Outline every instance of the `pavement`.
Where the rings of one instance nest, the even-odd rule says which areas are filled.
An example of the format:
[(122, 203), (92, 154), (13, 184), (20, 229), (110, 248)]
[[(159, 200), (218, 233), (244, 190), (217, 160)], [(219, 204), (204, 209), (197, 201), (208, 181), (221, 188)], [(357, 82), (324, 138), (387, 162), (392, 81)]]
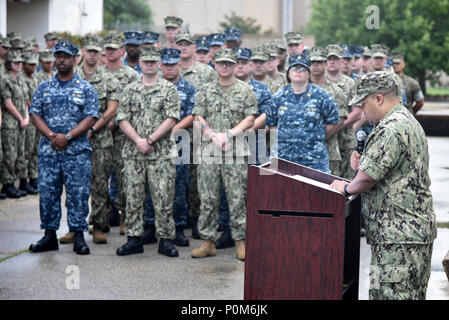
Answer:
[[(111, 232), (107, 234), (108, 243), (101, 245), (93, 244), (91, 235), (84, 233), (92, 254), (85, 256), (78, 256), (72, 251), (73, 245), (60, 245), (60, 250), (37, 254), (28, 252), (29, 245), (40, 239), (43, 234), (40, 225), (38, 196), (28, 196), (20, 199), (9, 199), (0, 201), (0, 300), (39, 300), (43, 299), (84, 300), (127, 300), (132, 299), (155, 300), (242, 300), (244, 288), (244, 263), (236, 260), (234, 248), (219, 250), (217, 256), (198, 260), (190, 258), (190, 251), (200, 245), (200, 241), (190, 237), (191, 229), (185, 230), (190, 242), (190, 247), (178, 247), (180, 257), (170, 258), (157, 254), (157, 244), (145, 245), (145, 253), (121, 258), (115, 254), (116, 249), (126, 242), (125, 237), (119, 235), (118, 227), (111, 228)], [(427, 295), (428, 300), (449, 300), (449, 282), (442, 265), (442, 261), (449, 249), (449, 137), (429, 137), (431, 189), (434, 199), (434, 206), (438, 223), (438, 235), (435, 241), (432, 259), (432, 268)], [(361, 250), (359, 299), (368, 300), (370, 250), (365, 238), (361, 238)], [(61, 236), (67, 232), (66, 211), (63, 205), (63, 216), (57, 236)]]

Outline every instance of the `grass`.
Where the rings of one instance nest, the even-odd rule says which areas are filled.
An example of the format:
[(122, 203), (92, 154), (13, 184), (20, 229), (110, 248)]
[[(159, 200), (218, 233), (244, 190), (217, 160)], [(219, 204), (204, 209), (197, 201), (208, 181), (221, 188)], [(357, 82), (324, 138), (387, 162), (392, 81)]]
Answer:
[(426, 95), (433, 96), (445, 96), (449, 95), (449, 88), (439, 88), (430, 87), (426, 88)]
[(449, 230), (449, 222), (437, 222), (437, 228), (448, 228)]

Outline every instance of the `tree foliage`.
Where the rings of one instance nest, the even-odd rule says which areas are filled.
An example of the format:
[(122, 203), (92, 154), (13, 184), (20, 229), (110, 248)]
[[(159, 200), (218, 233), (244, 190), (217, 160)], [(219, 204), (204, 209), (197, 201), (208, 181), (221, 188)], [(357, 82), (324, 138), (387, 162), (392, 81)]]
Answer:
[(228, 28), (239, 28), (245, 34), (260, 34), (262, 27), (259, 23), (258, 25), (256, 19), (250, 17), (246, 18), (238, 15), (232, 10), (231, 15), (224, 15), (225, 21), (219, 23), (219, 24), (223, 31)]
[[(314, 35), (317, 45), (326, 45), (330, 43), (341, 43), (356, 44), (368, 46), (378, 42), (388, 46), (394, 51), (404, 52), (407, 65), (405, 72), (415, 77), (419, 76), (421, 85), (423, 85), (427, 70), (434, 73), (443, 70), (449, 74), (449, 60), (447, 54), (449, 47), (449, 0), (443, 0), (439, 1), (432, 0), (313, 0), (311, 18), (307, 32)], [(366, 23), (371, 17), (371, 13), (366, 10), (369, 5), (375, 5), (379, 10), (379, 28), (368, 29)]]
[(138, 23), (145, 24), (152, 24), (152, 14), (151, 9), (148, 4), (146, 0), (130, 0), (126, 1), (116, 0), (104, 0), (104, 28), (109, 30), (114, 28), (117, 22), (119, 23), (130, 24)]

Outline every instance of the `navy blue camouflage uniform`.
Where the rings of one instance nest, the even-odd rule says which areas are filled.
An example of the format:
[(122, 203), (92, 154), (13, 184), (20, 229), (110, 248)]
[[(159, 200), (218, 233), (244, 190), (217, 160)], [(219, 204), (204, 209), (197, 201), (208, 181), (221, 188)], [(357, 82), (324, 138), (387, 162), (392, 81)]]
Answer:
[[(66, 189), (67, 199), (67, 211), (68, 225), (71, 232), (87, 230), (88, 224), (86, 219), (89, 213), (89, 205), (91, 168), (90, 155), (92, 149), (86, 134), (70, 141), (65, 149), (59, 151), (52, 147), (50, 142), (45, 136), (41, 136), (38, 152), (38, 186), (40, 198), (41, 229), (58, 230), (60, 225), (61, 211), (61, 196), (64, 184)], [(76, 75), (67, 82), (60, 82), (57, 75), (39, 85), (33, 96), (29, 114), (35, 114), (42, 118), (50, 129), (56, 133), (66, 133), (73, 129), (84, 119), (90, 117), (98, 118), (100, 114), (98, 96), (93, 87), (86, 81)]]
[(267, 117), (266, 124), (270, 127), (277, 127), (278, 133), (278, 140), (271, 153), (275, 156), (306, 166), (325, 172), (330, 173), (329, 164), (329, 156), (325, 141), (325, 125), (337, 124), (339, 120), (338, 106), (334, 100), (327, 91), (313, 84), (309, 83), (305, 92), (298, 95), (294, 94), (291, 85), (286, 86), (274, 96), (275, 108), (267, 110)]

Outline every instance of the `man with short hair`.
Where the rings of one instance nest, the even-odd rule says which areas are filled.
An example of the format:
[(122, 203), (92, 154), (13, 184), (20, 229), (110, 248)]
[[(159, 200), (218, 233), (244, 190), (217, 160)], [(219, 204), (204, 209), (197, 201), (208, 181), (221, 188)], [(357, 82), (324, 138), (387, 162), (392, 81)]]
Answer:
[(197, 61), (207, 65), (210, 61), (211, 60), (210, 53), (210, 44), (206, 36), (202, 36), (197, 39), (195, 43), (196, 47), (195, 54), (195, 58)]
[(363, 65), (362, 69), (365, 74), (372, 72), (372, 54), (370, 49), (368, 46), (364, 46), (363, 49)]
[(145, 32), (144, 31), (144, 35), (141, 46), (156, 46), (160, 47), (159, 38), (159, 34), (155, 32), (149, 31)]
[(210, 44), (210, 49), (209, 47), (210, 52), (210, 56), (211, 60), (209, 61), (208, 65), (214, 69), (215, 69), (215, 66), (214, 66), (212, 57), (214, 56), (215, 52), (222, 48), (225, 44), (226, 40), (226, 38), (225, 34), (221, 33), (212, 33), (214, 34), (209, 34), (207, 37)]
[(46, 49), (53, 49), (58, 42), (58, 36), (56, 32), (49, 32), (44, 35), (46, 45)]
[(36, 81), (37, 85), (38, 85), (42, 82), (54, 76), (54, 65), (55, 59), (53, 54), (53, 50), (46, 49), (40, 52), (39, 53), (39, 59), (42, 69), (34, 74), (33, 75)]
[(168, 16), (164, 18), (165, 28), (165, 34), (167, 41), (164, 47), (169, 48), (175, 48), (175, 38), (181, 29), (182, 23), (183, 25), (183, 20), (180, 18), (173, 16)]
[(370, 300), (384, 300), (388, 299), (407, 300), (425, 299), (431, 268), (432, 247), (437, 234), (437, 229), (433, 207), (432, 195), (430, 189), (428, 144), (424, 130), (412, 115), (400, 102), (398, 95), (398, 83), (391, 72), (380, 71), (367, 74), (357, 80), (356, 92), (350, 104), (359, 106), (370, 122), (376, 125), (368, 137), (362, 155), (354, 152), (351, 159), (352, 168), (358, 172), (351, 182), (335, 180), (330, 186), (348, 196), (362, 193), (367, 242), (371, 247), (370, 282), (369, 295)]
[(266, 44), (264, 47), (268, 55), (268, 59), (266, 63), (266, 66), (268, 78), (267, 84), (274, 95), (280, 90), (287, 85), (287, 82), (285, 74), (278, 71), (278, 66), (280, 62), (279, 57), (279, 50), (276, 45)]
[(39, 181), (41, 228), (46, 230), (43, 238), (28, 248), (32, 252), (42, 252), (52, 250), (58, 250), (58, 242), (55, 231), (59, 229), (61, 216), (61, 197), (64, 185), (66, 192), (67, 212), (69, 231), (75, 232), (73, 249), (77, 254), (84, 255), (89, 254), (90, 250), (84, 239), (83, 231), (87, 231), (88, 227), (86, 219), (89, 212), (90, 179), (91, 171), (90, 153), (92, 149), (88, 141), (87, 132), (99, 117), (98, 96), (93, 87), (74, 72), (75, 58), (78, 51), (77, 47), (67, 40), (61, 40), (55, 47), (55, 64), (58, 71), (57, 75), (39, 85), (33, 97), (30, 111), (32, 122), (42, 136), (39, 148)]
[(172, 215), (176, 170), (171, 160), (177, 155), (175, 142), (170, 137), (170, 133), (180, 116), (180, 100), (175, 85), (159, 76), (160, 60), (160, 47), (141, 47), (139, 61), (142, 71), (142, 79), (130, 84), (125, 88), (117, 116), (117, 120), (127, 139), (123, 147), (122, 156), (124, 160), (124, 170), (126, 194), (126, 227), (127, 243), (117, 249), (117, 255), (128, 255), (140, 253), (144, 251), (142, 240), (144, 229), (144, 203), (146, 196), (146, 186), (148, 186), (154, 204), (156, 233), (159, 239), (158, 253), (171, 257), (178, 257), (178, 252), (172, 243), (175, 238), (175, 226)]
[(350, 47), (350, 50), (352, 54), (351, 66), (352, 74), (356, 77), (360, 77), (363, 73), (363, 63), (364, 65), (363, 56), (364, 50), (361, 46), (354, 45)]

